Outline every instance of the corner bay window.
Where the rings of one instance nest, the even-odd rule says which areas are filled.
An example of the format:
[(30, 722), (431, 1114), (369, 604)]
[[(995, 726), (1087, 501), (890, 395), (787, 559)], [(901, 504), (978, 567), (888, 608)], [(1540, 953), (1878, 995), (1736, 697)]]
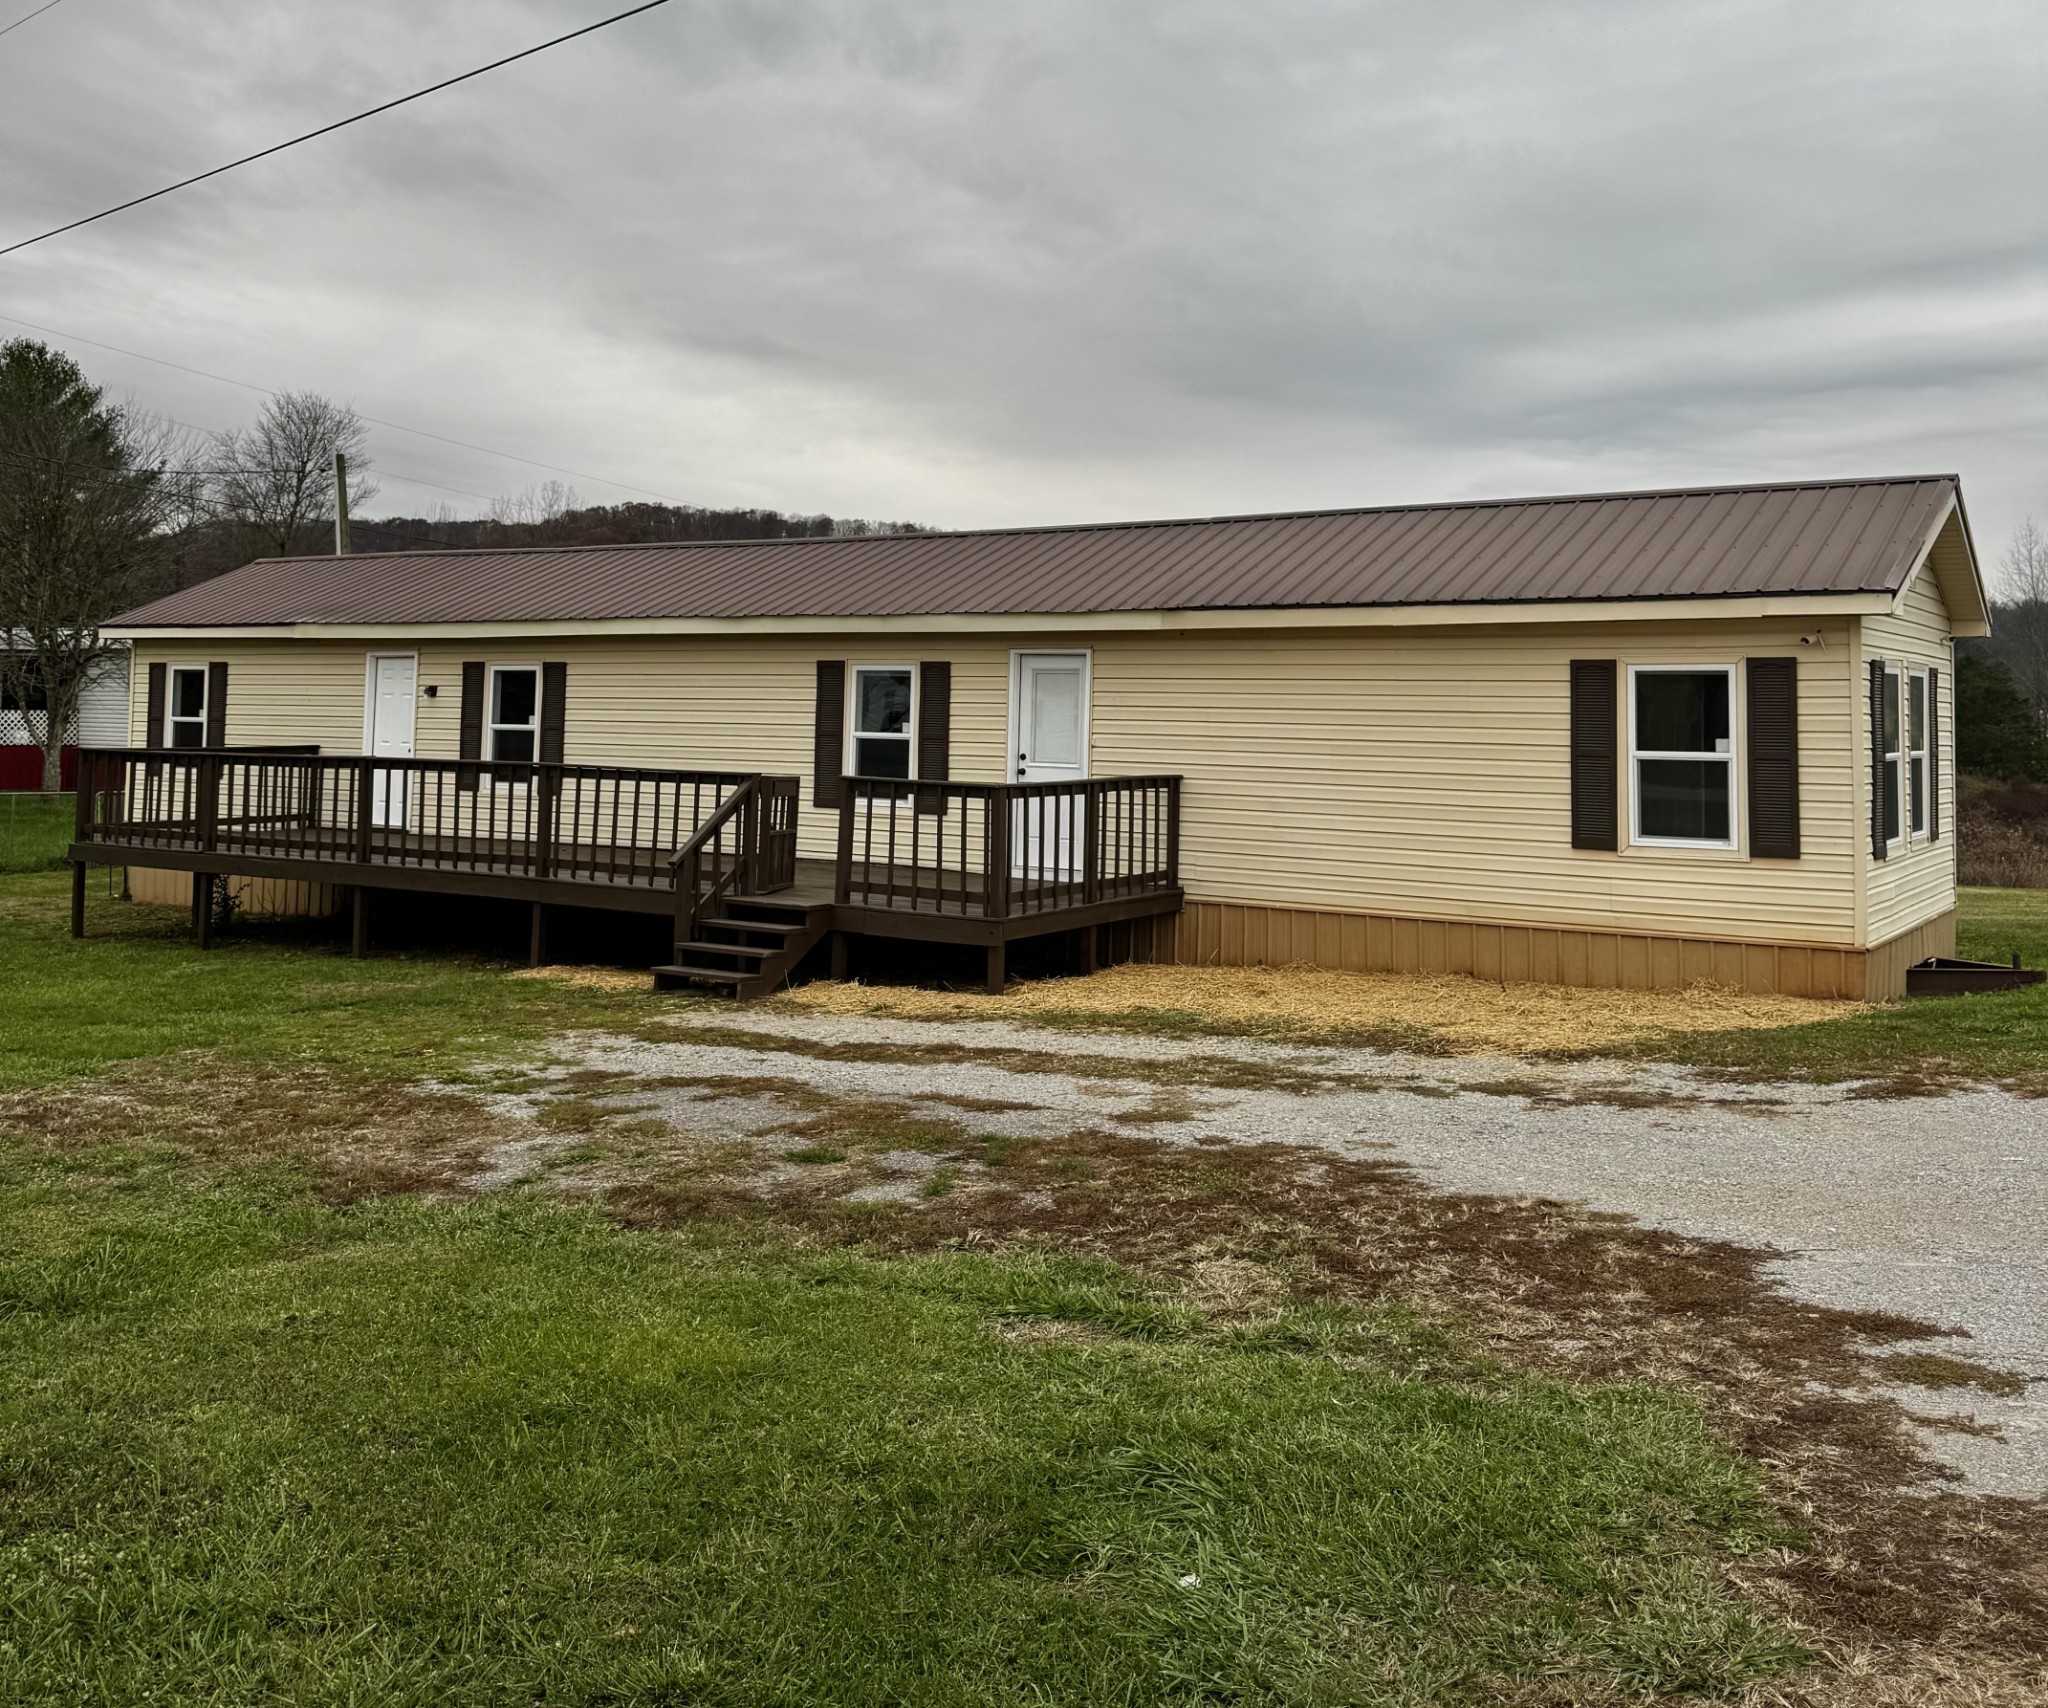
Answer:
[(1721, 847), (1734, 847), (1734, 753), (1731, 670), (1637, 668), (1630, 671), (1630, 764), (1634, 810), (1633, 840), (1639, 843)]
[(856, 776), (890, 779), (908, 779), (911, 772), (912, 671), (907, 667), (858, 667), (854, 670), (851, 771)]
[(538, 734), (539, 670), (530, 667), (496, 667), (492, 669), (489, 703), (489, 738), (486, 756), (495, 762), (530, 763), (536, 758)]
[(203, 667), (175, 667), (169, 673), (167, 745), (176, 748), (200, 748), (205, 746), (207, 685), (207, 670)]

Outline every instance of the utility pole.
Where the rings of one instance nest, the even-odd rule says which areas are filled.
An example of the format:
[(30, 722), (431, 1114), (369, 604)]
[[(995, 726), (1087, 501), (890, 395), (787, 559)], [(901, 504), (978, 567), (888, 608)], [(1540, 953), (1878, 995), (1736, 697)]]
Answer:
[(334, 459), (335, 493), (336, 497), (334, 547), (334, 555), (348, 555), (350, 551), (350, 527), (347, 485), (347, 468), (345, 455), (337, 450)]

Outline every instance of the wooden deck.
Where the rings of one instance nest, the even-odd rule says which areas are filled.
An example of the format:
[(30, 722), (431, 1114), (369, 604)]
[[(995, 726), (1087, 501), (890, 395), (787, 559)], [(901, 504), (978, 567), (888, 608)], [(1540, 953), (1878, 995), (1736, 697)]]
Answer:
[(1044, 786), (840, 780), (835, 859), (799, 857), (798, 779), (751, 773), (381, 759), (290, 751), (123, 749), (81, 753), (74, 863), (74, 933), (83, 934), (84, 871), (99, 863), (193, 872), (195, 930), (202, 945), (210, 940), (212, 880), (228, 874), (335, 886), (351, 894), (357, 952), (364, 950), (369, 895), (393, 889), (508, 899), (532, 906), (534, 959), (544, 957), (547, 909), (567, 906), (674, 916), (676, 960), (655, 971), (663, 982), (711, 984), (748, 996), (775, 987), (818, 942), (853, 935), (972, 945), (988, 951), (990, 983), (999, 983), (1009, 941), (1178, 911), (1179, 778), (1113, 778)]

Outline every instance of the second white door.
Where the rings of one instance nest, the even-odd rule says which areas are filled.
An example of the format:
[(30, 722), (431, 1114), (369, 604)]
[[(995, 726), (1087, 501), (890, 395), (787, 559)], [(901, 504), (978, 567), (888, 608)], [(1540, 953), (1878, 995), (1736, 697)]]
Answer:
[[(374, 655), (369, 662), (367, 749), (371, 757), (413, 758), (417, 685), (417, 658), (409, 655)], [(380, 827), (403, 828), (406, 822), (407, 774), (403, 771), (377, 770), (373, 782), (373, 821)]]
[[(1013, 779), (1022, 783), (1063, 783), (1083, 780), (1088, 776), (1089, 657), (1086, 653), (1034, 652), (1016, 654), (1012, 721), (1016, 739)], [(1082, 800), (1061, 792), (1019, 801), (1011, 834), (1015, 860), (1021, 873), (1050, 878), (1078, 877), (1086, 826)]]

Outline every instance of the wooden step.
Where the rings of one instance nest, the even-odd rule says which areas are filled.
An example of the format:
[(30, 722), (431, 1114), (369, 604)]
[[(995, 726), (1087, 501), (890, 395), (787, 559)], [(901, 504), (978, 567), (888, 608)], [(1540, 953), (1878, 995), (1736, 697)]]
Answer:
[(763, 971), (766, 963), (785, 954), (785, 949), (779, 946), (773, 949), (750, 945), (716, 943), (694, 941), (676, 946), (676, 964), (706, 967), (710, 970), (733, 970), (752, 975)]
[(724, 969), (687, 964), (668, 964), (652, 968), (656, 989), (671, 989), (698, 986), (722, 990), (737, 996), (765, 994), (763, 987), (779, 982), (779, 974), (770, 978), (755, 970)]

